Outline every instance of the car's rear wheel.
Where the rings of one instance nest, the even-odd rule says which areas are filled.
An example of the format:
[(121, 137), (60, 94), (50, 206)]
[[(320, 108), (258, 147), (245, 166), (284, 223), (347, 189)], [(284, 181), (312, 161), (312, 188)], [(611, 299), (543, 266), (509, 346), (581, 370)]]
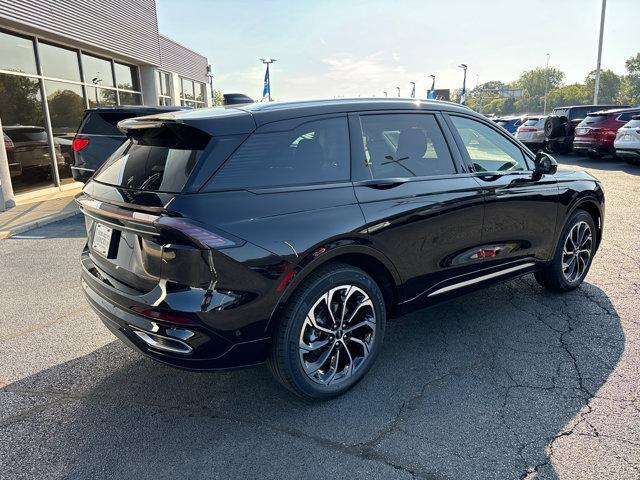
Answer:
[(385, 301), (379, 287), (371, 277), (363, 271), (349, 265), (332, 262), (310, 275), (298, 288), (288, 303), (275, 334), (267, 364), (275, 378), (294, 393), (306, 399), (327, 399), (340, 395), (356, 384), (367, 373), (381, 349), (386, 321)]
[(564, 292), (575, 289), (581, 284), (588, 272), (595, 252), (596, 244), (596, 229), (593, 219), (590, 214), (583, 210), (577, 210), (566, 223), (560, 236), (555, 255), (552, 261), (541, 270), (535, 273), (536, 280), (549, 291)]

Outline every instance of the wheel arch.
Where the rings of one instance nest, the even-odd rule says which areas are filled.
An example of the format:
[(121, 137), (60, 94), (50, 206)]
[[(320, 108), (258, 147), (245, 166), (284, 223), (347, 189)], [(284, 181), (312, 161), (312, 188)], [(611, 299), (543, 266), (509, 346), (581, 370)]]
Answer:
[(395, 306), (398, 302), (400, 293), (401, 278), (392, 262), (380, 252), (372, 247), (361, 245), (351, 245), (334, 248), (316, 257), (311, 254), (299, 263), (299, 268), (279, 299), (271, 314), (266, 331), (271, 332), (278, 321), (280, 315), (289, 300), (298, 287), (303, 283), (308, 276), (319, 268), (331, 262), (344, 263), (363, 270), (375, 280), (382, 292), (388, 316), (393, 316)]
[(596, 227), (596, 250), (598, 249), (602, 238), (603, 226), (603, 213), (597, 200), (593, 198), (588, 197), (579, 199), (570, 209), (567, 214), (566, 218), (568, 218), (575, 213), (578, 209), (586, 211), (592, 218)]

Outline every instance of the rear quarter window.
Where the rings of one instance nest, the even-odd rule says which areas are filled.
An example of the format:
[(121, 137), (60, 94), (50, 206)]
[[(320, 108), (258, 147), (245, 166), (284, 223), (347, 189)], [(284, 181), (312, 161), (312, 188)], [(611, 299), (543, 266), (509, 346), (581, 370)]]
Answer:
[[(208, 189), (242, 189), (329, 183), (349, 180), (350, 174), (349, 136), (346, 117), (312, 120), (284, 130), (290, 121), (278, 122), (266, 125), (268, 132), (263, 128), (251, 135), (225, 163), (209, 183)], [(279, 123), (283, 124), (283, 130), (277, 132)]]

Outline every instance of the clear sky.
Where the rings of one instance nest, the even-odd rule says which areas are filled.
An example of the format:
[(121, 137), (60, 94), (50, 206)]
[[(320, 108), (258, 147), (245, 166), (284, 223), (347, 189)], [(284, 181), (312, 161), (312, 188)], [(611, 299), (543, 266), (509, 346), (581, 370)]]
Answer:
[[(461, 83), (460, 62), (468, 65), (468, 88), (489, 80), (513, 81), (522, 71), (546, 64), (546, 53), (550, 53), (550, 65), (566, 72), (566, 83), (582, 81), (589, 71), (595, 69), (601, 0), (412, 0), (322, 1), (300, 0), (157, 0), (160, 32), (207, 56), (213, 68), (215, 88), (227, 92), (245, 93), (254, 98), (261, 97), (264, 69), (259, 58), (277, 58), (271, 73), (272, 94), (277, 100), (369, 96), (396, 95), (395, 87), (400, 86), (403, 97), (410, 94), (410, 81), (416, 81), (418, 97), (425, 96), (430, 83), (427, 75), (436, 74), (436, 88), (459, 88)], [(640, 50), (640, 0), (607, 0), (602, 66), (623, 74), (625, 60)]]

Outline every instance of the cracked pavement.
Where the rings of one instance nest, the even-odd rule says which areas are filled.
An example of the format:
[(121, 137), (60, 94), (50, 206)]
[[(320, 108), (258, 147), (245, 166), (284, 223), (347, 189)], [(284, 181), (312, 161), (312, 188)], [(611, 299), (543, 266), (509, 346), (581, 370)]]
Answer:
[(156, 363), (128, 349), (110, 334), (85, 303), (80, 290), (78, 256), (85, 239), (79, 216), (0, 242), (2, 299), (0, 306), (0, 479), (39, 478), (286, 478), (565, 479), (640, 479), (640, 249), (634, 248), (640, 236), (640, 169), (618, 161), (559, 156), (563, 168), (586, 168), (603, 181), (607, 197), (605, 238), (583, 287), (566, 295), (549, 294), (539, 287), (531, 275), (390, 322), (382, 354), (366, 378), (345, 396), (329, 402), (312, 404), (299, 401), (273, 381), (264, 367), (210, 374), (180, 371)]

